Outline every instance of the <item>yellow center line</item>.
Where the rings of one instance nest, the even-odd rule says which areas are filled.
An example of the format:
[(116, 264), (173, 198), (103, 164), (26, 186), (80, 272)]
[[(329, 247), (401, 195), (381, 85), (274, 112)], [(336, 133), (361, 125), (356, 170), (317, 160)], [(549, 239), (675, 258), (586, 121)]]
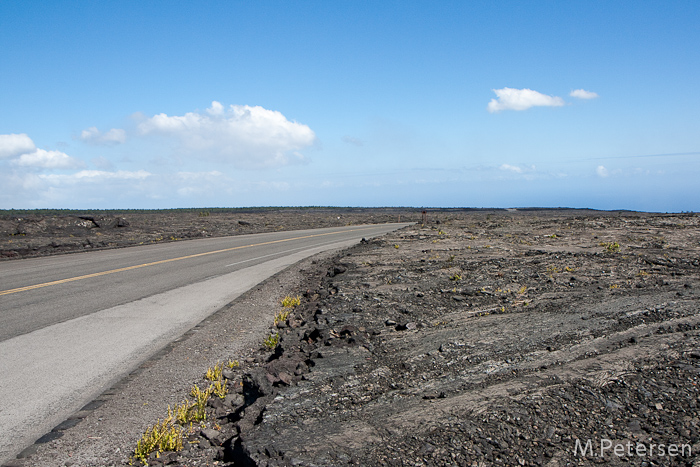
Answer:
[(97, 277), (140, 268), (163, 264), (176, 261), (193, 258), (247, 248), (251, 247), (267, 245), (295, 240), (338, 234), (369, 229), (373, 227), (356, 228), (339, 232), (330, 232), (303, 236), (286, 239), (277, 240), (228, 248), (163, 260), (126, 267), (59, 280), (33, 285), (2, 291), (0, 291), (0, 296), (31, 290), (44, 287), (62, 284), (75, 281)]

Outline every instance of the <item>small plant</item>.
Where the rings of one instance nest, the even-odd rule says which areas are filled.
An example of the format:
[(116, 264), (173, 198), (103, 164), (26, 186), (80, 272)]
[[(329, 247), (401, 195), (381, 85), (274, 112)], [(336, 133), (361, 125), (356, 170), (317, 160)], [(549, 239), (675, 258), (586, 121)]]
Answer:
[(606, 250), (612, 253), (618, 252), (620, 250), (620, 246), (618, 242), (600, 242), (599, 245), (606, 248)]
[(172, 410), (169, 405), (168, 410), (168, 418), (174, 419), (177, 424), (183, 426), (194, 421), (191, 417), (192, 410), (195, 406), (194, 402), (184, 401), (180, 404), (175, 406), (175, 410)]
[(212, 368), (210, 367), (207, 371), (205, 375), (205, 378), (210, 381), (217, 381), (221, 379), (222, 377), (223, 368), (224, 364), (222, 363), (218, 363)]
[(274, 321), (274, 325), (276, 325), (280, 322), (285, 322), (290, 314), (290, 310), (284, 310), (279, 312), (275, 315)]
[(234, 369), (232, 368), (240, 367), (240, 362), (237, 360), (233, 360), (229, 359), (226, 365), (229, 369)]
[(399, 249), (400, 248), (398, 244), (394, 244), (394, 248), (397, 249)]
[(454, 281), (458, 281), (462, 279), (462, 278), (459, 274), (455, 273), (454, 275), (450, 276), (450, 280)]
[(173, 418), (169, 416), (161, 422), (160, 420), (154, 425), (148, 428), (137, 443), (133, 458), (137, 459), (147, 465), (148, 456), (155, 451), (158, 457), (161, 452), (168, 451), (178, 451), (183, 449), (183, 431), (181, 427), (173, 423)]
[(281, 301), (282, 306), (285, 308), (293, 308), (300, 305), (302, 299), (298, 296), (295, 297), (287, 296)]
[(279, 334), (277, 333), (274, 334), (270, 333), (270, 334), (263, 342), (264, 347), (271, 350), (275, 348), (278, 345), (279, 341)]
[(213, 391), (213, 385), (210, 385), (207, 389), (203, 391), (196, 385), (192, 387), (190, 394), (195, 400), (190, 411), (191, 415), (191, 421), (201, 421), (206, 420), (206, 404)]
[(455, 255), (450, 255), (449, 260), (448, 258), (447, 262), (453, 262), (455, 258)]
[(621, 287), (617, 284), (613, 284), (608, 287), (612, 290), (613, 289), (617, 289)]
[(527, 291), (527, 287), (526, 286), (522, 286), (519, 290), (518, 292), (521, 296), (523, 294)]
[(559, 273), (560, 271), (558, 268), (552, 265), (551, 265), (547, 267), (547, 272), (551, 274)]
[(573, 268), (568, 266), (563, 269), (567, 272), (572, 272), (576, 271), (576, 268)]
[(211, 387), (213, 394), (221, 399), (224, 399), (228, 393), (227, 380), (223, 379), (224, 380), (219, 380), (213, 383)]

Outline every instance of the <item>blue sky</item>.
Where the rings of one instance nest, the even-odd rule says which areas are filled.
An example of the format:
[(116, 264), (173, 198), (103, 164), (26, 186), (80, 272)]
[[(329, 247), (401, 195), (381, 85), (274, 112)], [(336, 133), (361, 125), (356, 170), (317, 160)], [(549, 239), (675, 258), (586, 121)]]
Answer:
[(106, 2), (1, 0), (0, 5), (0, 208), (147, 208), (290, 205), (484, 207), (557, 206), (664, 211), (700, 211), (700, 2), (618, 2), (614, 1), (451, 2), (299, 1), (222, 2), (132, 1)]

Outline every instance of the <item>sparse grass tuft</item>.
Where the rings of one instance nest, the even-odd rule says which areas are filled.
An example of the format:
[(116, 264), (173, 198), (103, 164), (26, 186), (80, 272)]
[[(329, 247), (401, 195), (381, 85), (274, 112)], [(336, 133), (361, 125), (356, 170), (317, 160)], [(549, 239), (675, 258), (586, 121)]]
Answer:
[(217, 363), (213, 368), (211, 367), (208, 369), (205, 375), (205, 378), (210, 381), (217, 381), (221, 379), (224, 365), (223, 363)]
[(184, 401), (180, 404), (175, 406), (174, 411), (168, 406), (168, 418), (173, 418), (178, 425), (184, 426), (194, 421), (191, 416), (192, 410), (195, 405), (194, 402)]
[(282, 301), (281, 303), (284, 308), (293, 308), (300, 305), (301, 301), (301, 300), (300, 296), (293, 297), (289, 296), (286, 296)]
[(599, 246), (605, 247), (608, 252), (614, 253), (618, 252), (620, 250), (620, 246), (618, 242), (601, 242), (600, 241)]
[(240, 362), (237, 360), (233, 360), (229, 359), (226, 365), (230, 369), (237, 368), (235, 367), (240, 367)]
[(153, 452), (157, 452), (158, 457), (161, 452), (168, 451), (180, 451), (183, 447), (183, 428), (173, 423), (173, 418), (170, 416), (161, 422), (160, 420), (151, 427), (149, 427), (138, 442), (134, 452), (133, 458), (139, 460), (147, 465), (148, 456)]
[(270, 333), (270, 334), (263, 342), (264, 347), (271, 350), (275, 348), (278, 345), (279, 341), (279, 334), (277, 333), (274, 334)]
[(285, 322), (290, 314), (290, 310), (282, 310), (275, 315), (274, 321), (274, 325), (276, 325), (280, 322)]
[(190, 411), (191, 415), (191, 421), (201, 421), (206, 420), (206, 404), (213, 391), (213, 386), (211, 385), (205, 390), (203, 391), (196, 385), (192, 387), (190, 394), (195, 400)]
[(224, 380), (219, 380), (213, 383), (213, 384), (210, 388), (213, 394), (220, 398), (220, 399), (224, 399), (228, 393), (227, 380), (223, 379)]
[(462, 279), (461, 275), (460, 275), (456, 273), (451, 276), (450, 275), (450, 280), (454, 281), (458, 281)]

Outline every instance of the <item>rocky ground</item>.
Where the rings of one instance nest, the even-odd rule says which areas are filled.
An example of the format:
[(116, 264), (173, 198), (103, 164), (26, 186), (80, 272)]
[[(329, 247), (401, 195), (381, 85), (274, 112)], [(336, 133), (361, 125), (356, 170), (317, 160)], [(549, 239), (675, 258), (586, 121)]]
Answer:
[[(210, 398), (207, 422), (189, 429), (183, 451), (150, 456), (149, 465), (202, 466), (299, 466), (356, 465), (370, 466), (605, 465), (700, 465), (700, 316), (698, 304), (700, 281), (700, 218), (691, 214), (602, 213), (589, 211), (431, 211), (427, 225), (418, 224), (355, 247), (309, 267), (304, 282), (289, 293), (300, 295), (301, 304), (268, 331), (279, 343), (231, 357), (241, 364), (225, 370), (229, 395)], [(108, 463), (83, 465), (123, 465), (129, 461), (123, 455)], [(193, 382), (204, 388), (208, 381)]]
[(404, 219), (421, 220), (420, 210), (395, 208), (364, 209), (360, 208), (263, 208), (237, 209), (216, 208), (208, 209), (97, 211), (82, 211), (59, 210), (29, 211), (5, 210), (0, 212), (0, 260), (120, 247), (205, 237), (215, 237), (276, 231), (339, 226), (357, 224), (395, 222), (402, 214)]

